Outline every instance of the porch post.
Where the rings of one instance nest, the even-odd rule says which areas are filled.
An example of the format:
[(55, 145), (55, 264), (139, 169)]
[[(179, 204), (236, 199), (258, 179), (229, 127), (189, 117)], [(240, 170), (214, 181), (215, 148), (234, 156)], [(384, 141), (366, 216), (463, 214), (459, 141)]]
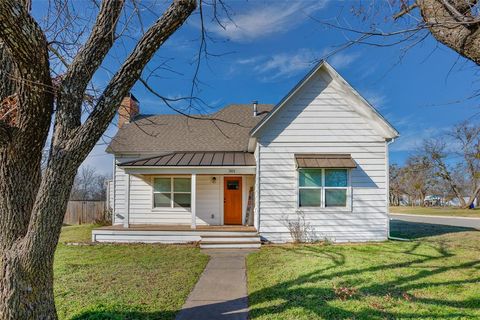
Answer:
[(192, 229), (196, 229), (196, 174), (192, 174), (191, 177), (191, 227)]
[(126, 185), (125, 204), (125, 211), (123, 223), (124, 228), (129, 228), (129, 214), (130, 208), (129, 204), (130, 196), (130, 174), (126, 174)]

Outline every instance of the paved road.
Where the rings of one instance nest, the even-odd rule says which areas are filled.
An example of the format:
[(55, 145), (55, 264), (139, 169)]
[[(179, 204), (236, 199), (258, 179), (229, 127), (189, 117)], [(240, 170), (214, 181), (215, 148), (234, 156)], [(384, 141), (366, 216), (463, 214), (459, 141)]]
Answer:
[(248, 307), (245, 256), (252, 251), (242, 250), (211, 250), (203, 250), (212, 257), (211, 258), (203, 273), (187, 300), (179, 314), (177, 315), (176, 320), (248, 320)]
[(404, 214), (400, 214), (390, 213), (390, 219), (411, 222), (415, 222), (432, 224), (453, 226), (470, 228), (474, 228), (480, 230), (480, 218), (459, 217), (443, 216), (418, 215)]

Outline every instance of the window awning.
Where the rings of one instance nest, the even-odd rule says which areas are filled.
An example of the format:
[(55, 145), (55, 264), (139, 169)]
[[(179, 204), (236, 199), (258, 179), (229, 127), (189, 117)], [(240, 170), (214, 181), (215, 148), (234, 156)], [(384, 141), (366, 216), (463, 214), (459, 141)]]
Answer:
[(252, 153), (242, 152), (179, 152), (177, 153), (171, 153), (148, 158), (138, 159), (131, 161), (120, 163), (119, 166), (124, 167), (214, 167), (221, 167), (226, 166), (230, 167), (245, 166), (256, 166), (254, 155)]
[(357, 166), (355, 162), (352, 158), (350, 154), (335, 154), (318, 153), (314, 154), (295, 154), (296, 163), (299, 168), (356, 168)]

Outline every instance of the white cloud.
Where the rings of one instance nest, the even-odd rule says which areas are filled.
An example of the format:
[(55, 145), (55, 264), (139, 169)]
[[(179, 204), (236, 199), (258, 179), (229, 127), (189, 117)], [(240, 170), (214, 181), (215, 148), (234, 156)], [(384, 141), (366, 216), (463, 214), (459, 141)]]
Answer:
[(307, 49), (301, 49), (294, 53), (283, 53), (275, 54), (259, 63), (255, 65), (253, 69), (264, 76), (264, 80), (274, 80), (278, 78), (287, 78), (295, 75), (302, 71), (309, 69), (316, 61), (317, 56), (315, 52)]
[(275, 33), (280, 33), (285, 32), (295, 27), (306, 19), (306, 14), (312, 14), (326, 6), (328, 0), (322, 0), (318, 1), (285, 1), (267, 2), (260, 5), (249, 6), (249, 10), (232, 16), (232, 20), (223, 19), (222, 23), (223, 27), (215, 23), (210, 30), (219, 36), (224, 37), (237, 42), (247, 42), (266, 37)]
[(256, 56), (258, 57), (254, 57), (242, 59), (235, 60), (239, 64), (251, 64), (256, 63), (263, 59), (263, 57), (261, 56)]
[[(236, 61), (236, 64), (243, 65), (242, 70), (245, 70), (245, 66), (251, 65), (254, 72), (262, 76), (261, 80), (266, 81), (271, 81), (276, 80), (279, 78), (288, 78), (296, 75), (309, 69), (322, 58), (327, 50), (317, 51), (305, 48), (303, 48), (293, 52), (284, 52), (275, 54), (268, 56), (256, 56), (248, 58), (243, 58)], [(332, 57), (337, 57), (331, 62), (334, 67), (339, 68), (345, 67), (351, 64), (359, 57), (359, 53), (346, 54), (348, 53), (340, 53)]]
[(347, 67), (357, 60), (360, 56), (360, 54), (358, 53), (352, 53), (340, 52), (333, 55), (328, 59), (327, 59), (330, 64), (335, 68), (338, 69), (342, 69)]

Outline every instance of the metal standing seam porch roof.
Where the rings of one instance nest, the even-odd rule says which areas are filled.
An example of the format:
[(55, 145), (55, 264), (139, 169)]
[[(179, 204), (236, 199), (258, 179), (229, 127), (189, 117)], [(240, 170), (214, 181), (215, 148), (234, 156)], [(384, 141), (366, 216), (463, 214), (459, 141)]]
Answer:
[(295, 159), (299, 168), (356, 168), (357, 166), (355, 162), (352, 158), (350, 154), (336, 154), (319, 153), (315, 154), (295, 154)]
[(242, 152), (177, 152), (157, 156), (124, 162), (118, 165), (122, 167), (191, 167), (228, 166), (255, 166), (256, 164), (254, 156), (252, 153)]

